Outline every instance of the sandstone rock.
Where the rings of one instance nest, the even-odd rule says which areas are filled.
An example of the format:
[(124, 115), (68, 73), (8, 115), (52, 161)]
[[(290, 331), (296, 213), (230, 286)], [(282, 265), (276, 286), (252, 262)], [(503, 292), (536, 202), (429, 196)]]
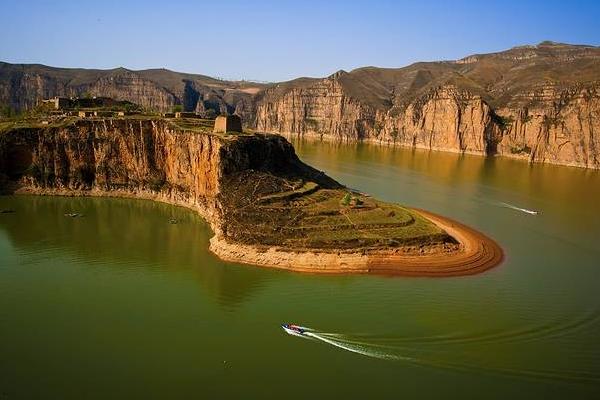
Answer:
[(418, 63), (402, 68), (360, 68), (350, 72), (339, 71), (324, 79), (303, 78), (271, 85), (256, 85), (250, 88), (238, 83), (221, 81), (199, 75), (181, 74), (165, 70), (130, 71), (121, 69), (107, 71), (54, 69), (44, 66), (0, 64), (0, 101), (19, 109), (32, 107), (39, 99), (55, 96), (75, 96), (87, 92), (129, 101), (167, 112), (176, 104), (182, 104), (185, 111), (195, 111), (205, 117), (234, 113), (242, 117), (248, 125), (262, 131), (342, 141), (367, 141), (385, 144), (485, 155), (498, 155), (542, 162), (600, 169), (600, 149), (598, 141), (600, 106), (600, 48), (544, 42), (537, 45), (517, 47), (497, 53), (472, 55), (456, 61)]
[(242, 133), (242, 126), (241, 119), (236, 115), (228, 115), (226, 116), (218, 116), (215, 121), (213, 132), (216, 133), (220, 133), (235, 132)]

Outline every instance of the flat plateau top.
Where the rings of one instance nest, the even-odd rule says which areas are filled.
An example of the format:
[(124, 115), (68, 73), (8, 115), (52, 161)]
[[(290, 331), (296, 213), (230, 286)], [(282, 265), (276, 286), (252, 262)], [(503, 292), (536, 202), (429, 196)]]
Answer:
[(40, 128), (62, 128), (82, 122), (119, 121), (165, 121), (172, 129), (190, 132), (212, 135), (227, 138), (235, 136), (249, 136), (253, 135), (253, 130), (248, 130), (244, 133), (235, 132), (227, 133), (213, 133), (214, 120), (210, 119), (188, 118), (168, 118), (156, 115), (149, 115), (135, 114), (131, 115), (110, 117), (81, 117), (71, 116), (59, 118), (32, 117), (16, 118), (8, 118), (0, 119), (0, 134), (15, 129)]

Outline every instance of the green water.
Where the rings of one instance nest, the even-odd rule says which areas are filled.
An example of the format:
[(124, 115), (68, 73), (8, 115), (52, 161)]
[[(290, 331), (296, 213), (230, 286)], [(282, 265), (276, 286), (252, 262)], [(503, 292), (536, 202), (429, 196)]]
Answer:
[[(499, 267), (477, 276), (454, 278), (392, 278), (368, 276), (319, 277), (224, 263), (207, 252), (210, 229), (200, 218), (186, 209), (144, 201), (116, 199), (81, 199), (46, 197), (0, 197), (0, 209), (15, 209), (13, 214), (0, 214), (0, 399), (167, 398), (487, 398), (599, 398), (600, 388), (600, 173), (564, 167), (532, 166), (516, 161), (377, 147), (304, 143), (295, 144), (301, 158), (348, 185), (385, 199), (432, 210), (474, 226), (496, 239), (506, 251), (506, 261)], [(292, 321), (318, 330), (316, 335), (329, 341), (307, 340), (285, 334), (278, 325)], [(503, 203), (541, 212), (536, 216), (506, 207)], [(79, 218), (64, 217), (69, 211), (85, 214)]]

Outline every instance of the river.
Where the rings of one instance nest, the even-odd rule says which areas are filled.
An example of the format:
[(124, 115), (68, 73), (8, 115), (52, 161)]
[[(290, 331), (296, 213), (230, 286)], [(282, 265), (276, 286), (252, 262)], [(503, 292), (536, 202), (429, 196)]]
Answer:
[[(0, 208), (16, 212), (0, 214), (0, 399), (163, 398), (452, 398), (599, 398), (600, 390), (600, 172), (567, 167), (527, 164), (522, 161), (383, 147), (295, 141), (299, 157), (347, 185), (389, 201), (427, 209), (458, 220), (487, 233), (505, 249), (506, 259), (500, 266), (479, 275), (448, 278), (420, 278), (361, 276), (315, 276), (226, 263), (207, 252), (210, 229), (202, 219), (187, 209), (142, 200), (21, 196), (0, 197)], [(279, 325), (288, 321), (315, 329), (309, 340), (285, 334)], [(73, 211), (83, 216), (65, 217)]]

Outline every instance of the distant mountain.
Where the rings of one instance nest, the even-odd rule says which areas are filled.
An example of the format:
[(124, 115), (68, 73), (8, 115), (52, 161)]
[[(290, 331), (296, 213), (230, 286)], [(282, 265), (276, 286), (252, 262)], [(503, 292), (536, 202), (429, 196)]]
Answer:
[(182, 105), (185, 111), (202, 111), (209, 108), (218, 112), (236, 112), (243, 115), (251, 111), (253, 94), (266, 85), (257, 83), (224, 81), (201, 75), (175, 72), (164, 69), (152, 69), (136, 71), (120, 68), (108, 70), (57, 68), (36, 64), (11, 64), (0, 62), (0, 103), (7, 104), (18, 110), (34, 107), (40, 99), (58, 96), (76, 96), (91, 95), (112, 97), (121, 100), (127, 100), (157, 111), (170, 111), (174, 105)]
[(422, 148), (490, 155), (499, 154), (533, 161), (600, 168), (600, 47), (543, 42), (537, 45), (516, 47), (502, 52), (472, 55), (456, 61), (420, 62), (401, 68), (363, 67), (350, 72), (339, 71), (325, 78), (302, 78), (275, 84), (223, 81), (201, 75), (179, 73), (162, 69), (135, 71), (125, 69), (97, 70), (53, 68), (39, 65), (17, 65), (0, 63), (0, 102), (18, 109), (31, 107), (40, 99), (57, 95), (80, 96), (86, 93), (131, 101), (148, 108), (166, 111), (180, 103), (186, 111), (213, 110), (240, 114), (247, 123), (261, 130), (296, 135), (352, 141), (362, 140)]
[(339, 71), (324, 79), (302, 78), (278, 84), (261, 92), (256, 101), (256, 125), (259, 130), (352, 141), (364, 140), (423, 148), (491, 155), (498, 154), (535, 161), (600, 168), (600, 47), (543, 42), (535, 46), (522, 46), (498, 53), (472, 55), (456, 61), (421, 62), (402, 68), (364, 67), (349, 72)]

